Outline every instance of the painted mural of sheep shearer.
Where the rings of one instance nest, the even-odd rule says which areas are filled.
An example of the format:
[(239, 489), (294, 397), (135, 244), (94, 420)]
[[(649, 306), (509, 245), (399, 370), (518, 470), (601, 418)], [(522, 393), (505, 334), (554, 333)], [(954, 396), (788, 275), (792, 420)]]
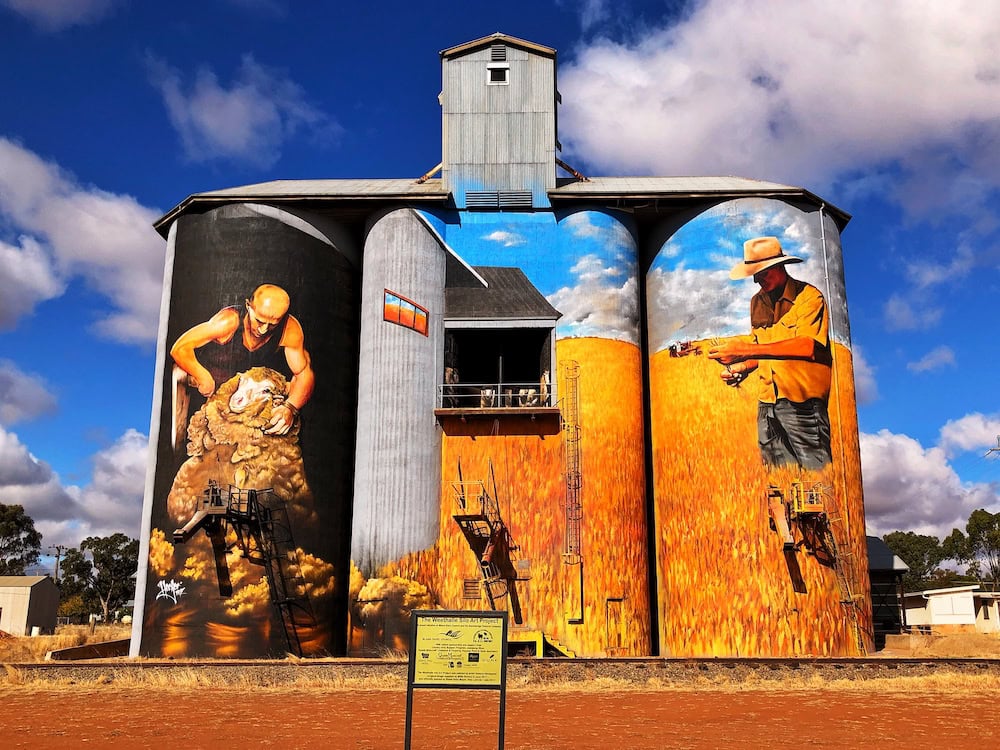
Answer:
[(174, 447), (177, 451), (182, 444), (188, 409), (187, 386), (194, 386), (206, 399), (215, 392), (219, 383), (226, 382), (236, 374), (258, 366), (291, 373), (291, 379), (286, 397), (273, 411), (265, 432), (272, 435), (286, 435), (298, 419), (299, 412), (312, 397), (315, 381), (309, 354), (305, 348), (303, 328), (298, 320), (289, 314), (290, 298), (284, 288), (271, 284), (261, 284), (245, 302), (243, 308), (236, 306), (225, 307), (207, 320), (192, 327), (180, 336), (169, 351), (174, 362)]
[(279, 372), (264, 367), (255, 367), (226, 381), (192, 417), (188, 426), (187, 458), (177, 473), (167, 499), (168, 514), (173, 522), (184, 523), (211, 480), (221, 486), (231, 485), (241, 488), (269, 488), (286, 503), (293, 524), (300, 529), (316, 521), (313, 496), (305, 475), (299, 443), (297, 423), (281, 436), (267, 433), (276, 412), (284, 406), (288, 389), (287, 381)]
[[(306, 477), (299, 439), (299, 412), (314, 394), (315, 378), (301, 322), (289, 312), (291, 300), (284, 288), (266, 283), (258, 286), (242, 305), (228, 306), (180, 334), (169, 351), (173, 362), (173, 449), (178, 458), (187, 454), (175, 475), (165, 503), (169, 520), (177, 527), (190, 521), (208, 486), (246, 490), (270, 489), (286, 510), (291, 528), (304, 531), (319, 526), (313, 495)], [(189, 612), (201, 625), (209, 652), (229, 656), (238, 632), (257, 632), (264, 637), (271, 628), (271, 607), (266, 570), (243, 556), (232, 528), (225, 532), (224, 550), (212, 547), (224, 543), (222, 538), (209, 539), (199, 532), (177, 548), (169, 541), (170, 530), (153, 529), (163, 565), (160, 573), (184, 584), (190, 602), (198, 601), (197, 616)], [(287, 564), (304, 582), (310, 599), (331, 597), (334, 584), (329, 564), (300, 548), (289, 550)], [(186, 652), (187, 636), (177, 636), (178, 654)], [(198, 393), (205, 401), (192, 416), (192, 397), (199, 400)], [(323, 643), (325, 635), (315, 631), (309, 639)], [(179, 615), (172, 608), (168, 620)]]
[[(187, 457), (175, 476), (166, 503), (169, 518), (178, 526), (192, 521), (209, 488), (267, 489), (282, 502), (292, 528), (304, 529), (317, 523), (314, 499), (305, 474), (296, 424), (283, 434), (268, 433), (275, 412), (283, 406), (290, 387), (282, 373), (263, 367), (254, 367), (225, 381), (191, 418), (188, 426)], [(272, 605), (277, 601), (288, 601), (290, 593), (274, 599), (274, 582), (265, 577), (277, 574), (283, 587), (294, 586), (307, 609), (320, 598), (331, 598), (335, 587), (332, 566), (299, 547), (273, 548), (282, 554), (273, 567), (262, 567), (246, 557), (245, 543), (238, 543), (234, 527), (223, 527), (223, 535), (207, 537), (199, 533), (180, 546), (172, 545), (161, 530), (155, 529), (151, 546), (163, 560), (156, 568), (160, 576), (181, 580), (189, 594), (199, 600), (200, 619), (205, 622), (207, 646), (218, 656), (232, 656), (254, 639), (251, 632), (266, 640), (271, 629)], [(311, 614), (293, 628), (299, 654), (324, 650), (329, 637), (325, 623), (316, 623)], [(178, 655), (185, 653), (183, 643), (177, 642)], [(221, 598), (213, 595), (217, 584)], [(260, 538), (252, 545), (260, 550)], [(214, 566), (218, 582), (211, 574)]]

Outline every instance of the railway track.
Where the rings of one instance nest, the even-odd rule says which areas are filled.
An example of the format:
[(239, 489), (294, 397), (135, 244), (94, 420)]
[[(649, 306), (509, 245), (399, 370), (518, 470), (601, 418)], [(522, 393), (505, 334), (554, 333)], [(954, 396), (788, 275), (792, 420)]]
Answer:
[[(701, 659), (626, 658), (562, 659), (512, 658), (508, 660), (507, 683), (518, 686), (591, 681), (597, 679), (611, 679), (638, 684), (679, 683), (703, 680), (758, 681), (816, 677), (827, 679), (869, 680), (879, 678), (912, 677), (940, 674), (983, 674), (1000, 675), (1000, 658), (731, 658)], [(298, 682), (327, 680), (331, 682), (372, 680), (381, 685), (391, 685), (395, 678), (405, 685), (408, 666), (406, 660), (364, 659), (341, 659), (182, 661), (105, 659), (73, 662), (17, 663), (5, 665), (32, 680), (71, 682), (113, 682), (119, 678), (143, 679), (159, 673), (168, 681), (170, 673), (201, 673), (212, 683), (233, 683), (274, 686)]]

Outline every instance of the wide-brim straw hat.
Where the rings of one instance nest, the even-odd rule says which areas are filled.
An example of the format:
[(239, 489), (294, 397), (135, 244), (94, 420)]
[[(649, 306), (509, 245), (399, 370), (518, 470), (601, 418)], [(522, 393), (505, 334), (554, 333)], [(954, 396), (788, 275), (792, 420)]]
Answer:
[(804, 262), (801, 258), (785, 255), (779, 241), (776, 237), (759, 237), (748, 240), (744, 243), (744, 261), (734, 266), (730, 273), (730, 279), (739, 279), (748, 278), (770, 267), (781, 264)]

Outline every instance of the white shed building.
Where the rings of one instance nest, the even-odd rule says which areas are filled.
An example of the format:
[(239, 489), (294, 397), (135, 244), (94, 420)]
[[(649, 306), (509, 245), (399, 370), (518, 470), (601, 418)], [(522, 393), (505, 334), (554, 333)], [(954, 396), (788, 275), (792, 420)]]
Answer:
[(983, 633), (1000, 633), (1000, 592), (975, 592), (976, 606), (976, 631)]
[(987, 592), (979, 590), (978, 584), (964, 586), (907, 593), (904, 597), (907, 624), (912, 627), (945, 633), (952, 632), (980, 632), (987, 633), (1000, 632), (1000, 592)]
[(57, 623), (57, 613), (59, 602), (59, 590), (52, 578), (47, 575), (42, 576), (0, 576), (0, 630), (15, 636), (30, 635), (35, 627), (39, 633), (53, 634)]

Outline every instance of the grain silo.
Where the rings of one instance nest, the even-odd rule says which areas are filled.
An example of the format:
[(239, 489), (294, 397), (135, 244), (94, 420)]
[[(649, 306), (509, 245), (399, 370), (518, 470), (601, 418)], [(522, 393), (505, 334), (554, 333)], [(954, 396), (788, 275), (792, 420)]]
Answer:
[[(136, 601), (145, 603), (140, 653), (170, 656), (261, 656), (287, 653), (330, 653), (342, 649), (346, 599), (349, 502), (355, 434), (359, 280), (358, 253), (341, 227), (325, 218), (256, 202), (240, 202), (181, 216), (171, 223), (158, 353), (158, 383), (151, 435), (155, 436), (155, 460), (149, 472), (144, 510), (148, 559)], [(308, 587), (309, 597), (295, 594)]]
[(740, 198), (720, 202), (659, 226), (650, 239), (659, 243), (646, 274), (650, 413), (658, 610), (661, 654), (684, 656), (779, 656), (856, 654), (870, 648), (864, 546), (865, 541), (852, 365), (839, 233), (836, 221), (822, 209), (773, 198)]
[[(284, 652), (365, 655), (406, 648), (413, 609), (507, 610), (512, 653), (542, 655), (851, 655), (871, 646), (855, 402), (839, 236), (850, 217), (802, 188), (736, 177), (586, 177), (559, 159), (555, 49), (498, 33), (442, 51), (442, 152), (440, 165), (422, 176), (387, 179), (279, 181), (193, 195), (157, 223), (170, 244), (153, 425), (157, 443), (145, 500), (144, 557), (133, 653), (259, 655)], [(272, 397), (268, 418), (292, 424), (312, 501), (301, 502), (302, 478), (283, 475), (269, 452), (289, 437), (268, 430), (270, 421), (209, 466), (186, 424), (208, 422), (199, 410), (200, 373), (172, 366), (185, 358), (185, 337), (230, 308), (267, 326), (297, 323), (305, 337), (271, 351), (275, 377), (253, 360), (209, 411), (231, 424), (254, 394)], [(764, 448), (778, 411), (805, 409), (822, 416), (822, 459), (776, 460)], [(814, 329), (808, 349), (744, 349), (773, 342), (798, 316), (797, 296), (811, 300)], [(186, 463), (203, 469), (182, 502), (169, 500)], [(284, 564), (260, 551), (265, 526), (284, 540)], [(755, 278), (768, 269), (782, 278), (781, 289), (765, 301)], [(784, 383), (798, 363), (811, 373), (806, 396)], [(301, 350), (308, 351), (315, 391), (302, 402)], [(276, 313), (274, 286), (288, 293)]]

